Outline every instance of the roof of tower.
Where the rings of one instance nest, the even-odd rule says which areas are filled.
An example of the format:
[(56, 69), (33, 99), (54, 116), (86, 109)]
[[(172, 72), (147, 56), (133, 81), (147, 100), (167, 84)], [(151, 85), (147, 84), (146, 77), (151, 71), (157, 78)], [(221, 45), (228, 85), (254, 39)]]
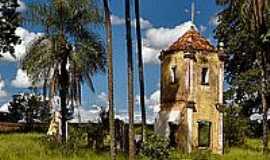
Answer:
[(190, 27), (192, 28), (189, 30), (175, 42), (167, 49), (162, 53), (171, 53), (175, 51), (183, 51), (196, 50), (212, 52), (217, 50), (213, 45), (197, 31), (196, 31), (194, 27)]

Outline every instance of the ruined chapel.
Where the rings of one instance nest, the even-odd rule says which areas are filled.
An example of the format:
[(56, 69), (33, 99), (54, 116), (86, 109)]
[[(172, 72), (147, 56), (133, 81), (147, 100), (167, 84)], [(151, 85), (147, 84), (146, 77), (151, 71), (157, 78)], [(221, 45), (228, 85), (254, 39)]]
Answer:
[(206, 39), (192, 26), (190, 29), (167, 49), (162, 51), (160, 55), (161, 67), (161, 102), (160, 111), (155, 126), (155, 131), (159, 134), (168, 137), (173, 145), (189, 153), (195, 150), (202, 149), (207, 149), (213, 151), (211, 152), (222, 154), (223, 152), (223, 115), (222, 111), (223, 97), (224, 61), (223, 51), (222, 46), (218, 49), (215, 47)]

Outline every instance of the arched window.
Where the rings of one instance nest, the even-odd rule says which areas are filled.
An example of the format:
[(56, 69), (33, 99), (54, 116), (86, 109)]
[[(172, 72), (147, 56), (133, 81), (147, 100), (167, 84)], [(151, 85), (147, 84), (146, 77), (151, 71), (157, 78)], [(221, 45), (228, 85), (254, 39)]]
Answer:
[(176, 65), (172, 65), (170, 68), (170, 82), (173, 84), (177, 82), (177, 66)]
[(209, 69), (207, 67), (203, 67), (201, 73), (201, 84), (204, 85), (209, 85)]

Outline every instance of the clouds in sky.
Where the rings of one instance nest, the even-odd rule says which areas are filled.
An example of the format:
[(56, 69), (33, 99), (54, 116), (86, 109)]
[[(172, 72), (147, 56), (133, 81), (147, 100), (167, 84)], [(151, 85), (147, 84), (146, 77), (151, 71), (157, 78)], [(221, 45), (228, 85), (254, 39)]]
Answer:
[(94, 107), (88, 110), (80, 106), (79, 108), (75, 108), (74, 111), (74, 118), (68, 122), (74, 123), (78, 123), (79, 121), (79, 114), (81, 118), (81, 120), (80, 118), (81, 122), (85, 122), (85, 123), (90, 121), (93, 122), (100, 122), (101, 119), (100, 118), (101, 108), (97, 107)]
[(125, 19), (121, 17), (115, 15), (111, 15), (111, 21), (112, 25), (124, 25), (125, 23)]
[(15, 46), (15, 53), (16, 59), (13, 57), (8, 53), (1, 54), (4, 56), (0, 59), (2, 60), (12, 62), (14, 62), (22, 60), (22, 57), (23, 59), (26, 53), (26, 49), (28, 45), (29, 46), (34, 39), (39, 37), (40, 36), (44, 34), (40, 33), (37, 33), (31, 32), (24, 28), (20, 27), (18, 27), (14, 33), (20, 37), (21, 37), (21, 44)]
[(202, 33), (206, 31), (207, 29), (207, 27), (203, 25), (200, 25), (199, 27), (199, 31)]
[[(17, 71), (15, 78), (11, 81), (11, 85), (14, 87), (19, 88), (28, 88), (34, 85), (32, 85), (32, 80), (30, 79), (25, 71), (20, 68)], [(35, 84), (35, 87), (42, 87), (43, 83), (42, 85), (42, 82), (38, 82), (40, 83)]]
[(5, 82), (2, 78), (0, 74), (0, 98), (7, 97), (7, 92), (4, 90), (5, 86)]
[(151, 94), (146, 100), (146, 104), (148, 107), (149, 108), (152, 110), (153, 110), (154, 113), (158, 113), (160, 109), (160, 90), (157, 90)]
[(215, 27), (220, 23), (219, 21), (219, 17), (217, 14), (216, 16), (212, 16), (210, 19), (209, 24)]
[(0, 107), (0, 112), (9, 112), (8, 105), (9, 107), (9, 102), (4, 104)]
[(22, 0), (18, 0), (18, 4), (21, 5), (17, 8), (17, 12), (22, 12), (26, 11), (26, 7), (27, 8), (25, 4)]
[[(185, 33), (193, 26), (196, 28), (196, 26), (190, 21), (185, 22), (176, 26), (172, 28), (162, 27), (153, 27), (153, 24), (148, 20), (141, 18), (141, 27), (143, 30), (144, 35), (143, 38), (143, 60), (145, 64), (159, 64), (160, 62), (158, 58), (160, 54), (161, 50), (165, 50), (166, 49)], [(124, 25), (125, 23), (125, 18), (113, 15), (111, 16), (112, 24), (115, 25)], [(203, 25), (200, 25), (198, 30), (202, 33), (206, 31), (207, 27)], [(216, 25), (217, 23), (217, 17), (213, 18), (215, 19), (211, 19), (211, 24)], [(135, 20), (132, 20), (132, 26), (135, 27)]]
[[(111, 17), (112, 25), (124, 25), (125, 23), (125, 19), (123, 17), (115, 16), (117, 15), (112, 15)], [(141, 29), (147, 29), (152, 27), (153, 25), (150, 23), (151, 22), (142, 18), (140, 18)], [(135, 19), (133, 19), (132, 22), (131, 21), (133, 27), (137, 26), (136, 25)]]
[(107, 108), (109, 104), (108, 97), (107, 93), (103, 92), (101, 92), (97, 97), (100, 101), (102, 105), (106, 105)]
[(161, 51), (161, 50), (166, 49), (174, 42), (191, 28), (191, 26), (195, 26), (194, 25), (191, 21), (187, 21), (173, 28), (167, 28), (163, 27), (157, 28), (151, 28), (147, 30), (146, 29), (145, 35), (143, 41), (143, 57), (144, 63), (158, 64), (159, 62), (158, 57)]
[(18, 69), (16, 75), (15, 79), (14, 79), (11, 81), (11, 85), (17, 88), (28, 88), (32, 86), (32, 84), (30, 78), (28, 77), (26, 72), (21, 69)]
[[(145, 105), (147, 108), (148, 109), (155, 113), (158, 113), (160, 109), (160, 91), (159, 89), (150, 94), (150, 96), (146, 96), (145, 99)], [(140, 105), (140, 97), (138, 94), (135, 99), (136, 105)]]

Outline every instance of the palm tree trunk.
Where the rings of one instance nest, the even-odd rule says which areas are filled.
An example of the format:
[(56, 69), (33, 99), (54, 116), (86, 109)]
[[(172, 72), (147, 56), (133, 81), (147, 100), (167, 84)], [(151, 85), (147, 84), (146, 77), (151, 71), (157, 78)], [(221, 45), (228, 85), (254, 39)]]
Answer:
[(263, 113), (263, 135), (262, 139), (263, 143), (263, 152), (266, 153), (268, 152), (268, 124), (267, 120), (268, 110), (268, 106), (266, 97), (267, 91), (266, 92), (267, 84), (266, 78), (267, 79), (266, 73), (265, 69), (266, 70), (265, 56), (264, 52), (261, 52), (261, 77), (262, 81), (261, 83), (262, 87), (261, 94), (262, 101)]
[(61, 64), (60, 84), (60, 90), (61, 108), (61, 123), (62, 123), (61, 127), (62, 133), (62, 138), (61, 136), (62, 143), (65, 143), (66, 141), (66, 124), (67, 118), (66, 120), (67, 112), (66, 102), (68, 91), (68, 83), (67, 83), (69, 78), (68, 73), (67, 69), (66, 71), (67, 58), (64, 58)]
[(110, 146), (111, 152), (111, 159), (114, 160), (116, 159), (116, 155), (115, 136), (115, 130), (114, 111), (113, 90), (113, 66), (112, 47), (112, 29), (110, 16), (110, 12), (109, 5), (107, 0), (103, 0), (104, 4), (105, 18), (105, 23), (107, 42), (107, 48), (106, 46), (107, 54), (108, 73), (108, 91), (109, 109), (109, 122), (110, 128), (111, 142)]
[(144, 83), (144, 68), (142, 54), (142, 42), (141, 35), (140, 18), (140, 5), (139, 1), (141, 0), (135, 0), (135, 7), (136, 25), (137, 45), (138, 49), (138, 59), (139, 77), (140, 97), (141, 112), (142, 122), (142, 141), (144, 141), (146, 136), (146, 116), (145, 105), (145, 101), (144, 96), (145, 98)]
[(43, 88), (43, 96), (44, 100), (46, 100), (47, 94), (47, 83), (48, 79), (46, 78), (44, 79)]
[(134, 160), (135, 158), (134, 131), (133, 125), (134, 123), (134, 102), (133, 83), (133, 63), (132, 58), (133, 60), (132, 50), (132, 46), (131, 27), (130, 6), (130, 0), (125, 0), (125, 11), (126, 29), (126, 34), (127, 50), (127, 54), (128, 72), (128, 105), (129, 123), (129, 160)]
[(43, 96), (45, 101), (47, 97), (47, 92), (48, 78), (50, 76), (50, 72), (51, 70), (49, 67), (45, 74), (43, 86)]

